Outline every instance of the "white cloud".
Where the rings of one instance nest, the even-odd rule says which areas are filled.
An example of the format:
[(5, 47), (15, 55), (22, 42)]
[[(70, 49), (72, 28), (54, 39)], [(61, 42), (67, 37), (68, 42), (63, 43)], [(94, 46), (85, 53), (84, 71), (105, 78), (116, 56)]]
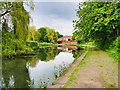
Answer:
[(54, 18), (53, 20), (52, 18), (52, 23), (51, 23), (54, 28), (55, 26), (55, 29), (59, 32), (64, 35), (72, 35), (72, 31), (73, 29), (72, 25), (72, 21), (60, 18)]
[(47, 26), (48, 27), (55, 29), (55, 31), (57, 31), (62, 34), (65, 35), (72, 35), (73, 26), (72, 25), (72, 20), (68, 20), (63, 18), (56, 17), (58, 16), (54, 14), (50, 15), (39, 15), (36, 13), (34, 13), (33, 23), (31, 23), (31, 25), (35, 25), (37, 29), (41, 27)]

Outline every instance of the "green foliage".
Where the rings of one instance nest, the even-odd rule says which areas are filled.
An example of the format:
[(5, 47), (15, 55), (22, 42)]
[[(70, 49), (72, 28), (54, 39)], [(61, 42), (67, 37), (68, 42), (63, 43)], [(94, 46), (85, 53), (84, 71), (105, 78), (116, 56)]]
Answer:
[(55, 33), (55, 30), (48, 27), (42, 27), (37, 30), (41, 35), (39, 39), (39, 41), (51, 43), (57, 43), (58, 36), (56, 31)]
[(46, 28), (47, 35), (46, 33), (45, 37), (45, 41), (51, 43), (57, 43), (58, 36), (57, 35), (57, 34), (54, 29), (50, 29), (49, 27), (43, 27)]
[(34, 87), (33, 83), (28, 80), (25, 81), (27, 82), (29, 87), (31, 88), (35, 88)]
[(8, 24), (6, 18), (2, 24), (2, 32), (8, 32), (9, 29)]
[[(32, 51), (32, 49), (26, 46), (25, 41), (27, 37), (28, 33), (28, 26), (30, 17), (28, 12), (25, 9), (22, 1), (20, 2), (1, 2), (0, 5), (1, 11), (0, 18), (0, 22), (2, 25), (2, 46), (3, 50), (2, 48), (3, 57), (6, 56), (12, 57), (10, 56), (14, 55), (19, 55), (24, 53), (28, 53)], [(8, 25), (8, 23), (10, 24), (12, 25)]]
[(79, 31), (77, 30), (73, 32), (72, 40), (76, 40), (78, 43), (79, 44), (83, 42), (84, 40), (82, 35), (82, 31)]
[(15, 37), (18, 39), (21, 39), (26, 40), (28, 32), (29, 17), (29, 13), (24, 9), (23, 2), (13, 2), (12, 5), (13, 6), (11, 16), (12, 14), (12, 22), (13, 24)]
[(52, 46), (54, 44), (50, 43), (44, 42), (43, 43), (39, 43), (39, 46)]
[(2, 52), (3, 56), (9, 56), (16, 55), (19, 54), (17, 55), (24, 53), (28, 53), (32, 51), (32, 49), (28, 48), (25, 44), (23, 40), (21, 40), (15, 39), (15, 37), (13, 33), (12, 32), (10, 33), (6, 33), (2, 34), (2, 40), (3, 38), (2, 43)]
[(45, 41), (45, 36), (47, 33), (46, 32), (46, 28), (42, 27), (37, 30), (41, 35), (41, 36), (39, 40), (41, 41)]
[(50, 81), (51, 76), (48, 77), (46, 81), (45, 76), (45, 74), (43, 74), (43, 78), (40, 78), (39, 82), (38, 80), (38, 88), (42, 88), (46, 89), (48, 85), (48, 84)]
[(32, 48), (33, 49), (39, 48), (38, 47), (38, 42), (36, 41), (26, 41), (26, 45)]
[(114, 86), (114, 84), (108, 84), (109, 89), (110, 88), (113, 88)]
[(28, 34), (27, 41), (39, 41), (40, 39), (41, 34), (37, 31), (36, 32), (36, 27), (34, 26), (30, 26), (29, 29)]
[(95, 43), (93, 42), (86, 42), (86, 45), (95, 45)]
[(83, 2), (85, 3), (80, 3), (79, 5), (79, 9), (77, 11), (77, 15), (79, 18), (78, 22), (77, 20), (73, 21), (75, 23), (74, 25), (75, 29), (83, 31), (82, 32), (82, 34), (85, 40), (89, 40), (90, 38), (94, 40), (95, 40), (96, 43), (100, 42), (99, 43), (100, 47), (104, 45), (106, 42), (107, 40), (109, 44), (110, 40), (111, 42), (119, 35), (120, 35), (119, 31), (118, 31), (120, 27), (119, 28), (120, 24), (119, 26), (120, 20), (120, 16), (119, 11), (120, 13), (120, 7), (119, 9), (120, 2)]
[(54, 76), (56, 80), (67, 68), (70, 64), (68, 65), (63, 62), (62, 61), (62, 65), (57, 66), (59, 67), (55, 66), (54, 67)]
[(60, 38), (64, 36), (58, 32), (57, 33), (58, 38)]
[[(1, 11), (0, 18), (1, 16), (0, 20), (2, 24), (2, 31), (5, 32), (3, 31), (7, 31), (10, 29), (8, 28), (13, 28), (14, 34), (15, 34), (15, 38), (21, 40), (19, 39), (26, 40), (28, 32), (28, 27), (30, 16), (29, 17), (29, 12), (26, 11), (24, 7), (22, 0), (21, 2), (1, 2), (0, 5)], [(7, 23), (11, 23), (13, 25), (8, 27)], [(32, 2), (31, 3), (33, 6)]]
[(119, 53), (118, 49), (120, 48), (120, 43), (119, 45), (120, 41), (120, 35), (110, 46), (108, 50), (107, 50), (109, 54), (113, 56), (114, 58), (119, 59)]
[[(84, 2), (79, 4), (79, 8), (77, 9), (77, 13), (76, 13), (79, 18), (79, 20), (77, 20), (73, 21), (75, 30), (76, 30), (73, 34), (73, 36), (74, 40), (76, 35), (77, 37), (77, 34), (80, 38), (82, 32), (83, 39), (86, 41), (89, 40), (91, 41), (94, 41), (96, 46), (104, 50), (109, 49), (110, 49), (111, 54), (115, 57), (119, 56), (118, 55), (117, 53), (117, 49), (116, 47), (118, 42), (116, 40), (117, 38), (120, 34), (120, 14), (120, 10), (119, 5), (120, 7), (120, 3), (119, 1), (117, 2)], [(81, 33), (78, 33), (79, 30)]]

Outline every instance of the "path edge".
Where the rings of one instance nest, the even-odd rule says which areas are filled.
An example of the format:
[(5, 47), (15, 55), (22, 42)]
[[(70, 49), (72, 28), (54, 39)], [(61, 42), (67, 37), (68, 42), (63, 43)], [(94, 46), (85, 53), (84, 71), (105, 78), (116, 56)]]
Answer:
[[(69, 77), (79, 64), (84, 58), (86, 55), (89, 49), (89, 46), (87, 46), (87, 48), (85, 52), (78, 58), (68, 67), (67, 68), (52, 84), (47, 88), (62, 88), (67, 81), (68, 81), (70, 77)], [(70, 71), (71, 71), (71, 72), (70, 73)]]

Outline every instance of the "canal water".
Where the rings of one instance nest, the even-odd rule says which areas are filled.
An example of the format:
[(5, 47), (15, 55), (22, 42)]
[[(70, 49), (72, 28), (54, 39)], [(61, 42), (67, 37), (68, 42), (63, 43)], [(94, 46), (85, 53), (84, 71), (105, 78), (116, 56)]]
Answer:
[(33, 53), (29, 55), (23, 56), (25, 57), (21, 56), (13, 59), (3, 59), (2, 62), (2, 84), (1, 82), (2, 88), (24, 88), (35, 87), (33, 88), (47, 87), (53, 83), (56, 78), (57, 77), (61, 74), (64, 69), (70, 65), (78, 55), (79, 54), (83, 52), (84, 50), (85, 49), (74, 46), (55, 46), (51, 47), (41, 48), (37, 50)]

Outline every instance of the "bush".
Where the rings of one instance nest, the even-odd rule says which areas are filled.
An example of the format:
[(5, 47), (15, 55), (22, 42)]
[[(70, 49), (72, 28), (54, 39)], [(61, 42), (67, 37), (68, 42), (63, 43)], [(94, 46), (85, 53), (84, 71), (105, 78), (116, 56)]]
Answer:
[(54, 44), (50, 43), (42, 42), (44, 43), (39, 43), (39, 46), (52, 46)]
[(26, 41), (26, 45), (32, 48), (32, 49), (36, 49), (38, 46), (38, 42), (36, 41)]
[(93, 42), (86, 42), (86, 45), (95, 45), (95, 43)]
[(2, 35), (2, 56), (5, 57), (3, 56), (8, 56), (19, 55), (23, 53), (27, 53), (32, 52), (32, 49), (26, 46), (25, 42), (22, 40), (15, 39), (15, 38), (14, 34), (9, 32), (10, 33), (6, 33)]
[(113, 41), (113, 42), (110, 46), (108, 50), (105, 51), (109, 51), (107, 52), (115, 58), (118, 59), (119, 57), (119, 51), (118, 53), (120, 46), (120, 36), (118, 37), (117, 38), (117, 39)]

